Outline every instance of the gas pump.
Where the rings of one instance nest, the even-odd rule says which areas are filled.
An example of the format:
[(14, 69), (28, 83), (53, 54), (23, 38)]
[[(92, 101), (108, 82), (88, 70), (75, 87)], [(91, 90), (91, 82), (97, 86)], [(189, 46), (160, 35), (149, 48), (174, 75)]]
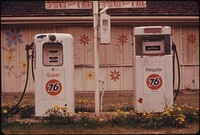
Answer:
[(135, 88), (134, 99), (134, 106), (136, 111), (155, 112), (162, 112), (166, 108), (172, 106), (173, 102), (173, 75), (172, 48), (171, 31), (171, 27), (167, 26), (147, 26), (143, 27), (134, 27), (134, 58), (135, 62), (134, 67), (134, 84)]
[(37, 34), (34, 38), (34, 54), (35, 66), (34, 64), (35, 72), (35, 87), (36, 85), (35, 92), (35, 116), (45, 116), (45, 113), (48, 109), (53, 107), (54, 105), (65, 106), (67, 107), (68, 111), (74, 113), (74, 62), (73, 55), (74, 57), (73, 43), (73, 39), (72, 35), (68, 34), (54, 33), (47, 33), (43, 34)]

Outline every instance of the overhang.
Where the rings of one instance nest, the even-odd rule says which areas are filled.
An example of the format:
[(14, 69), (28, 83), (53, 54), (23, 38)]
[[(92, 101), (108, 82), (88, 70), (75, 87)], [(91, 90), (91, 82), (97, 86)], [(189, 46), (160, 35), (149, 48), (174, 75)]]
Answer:
[[(83, 16), (79, 17), (65, 17), (61, 16), (63, 17), (1, 17), (1, 24), (38, 24), (55, 23), (74, 24), (88, 24), (93, 23), (93, 18), (92, 16), (88, 16), (84, 17)], [(199, 22), (199, 16), (111, 16), (111, 23), (130, 23), (139, 22), (141, 23), (148, 22), (152, 23), (153, 22), (157, 23), (156, 22), (179, 23), (195, 23)]]

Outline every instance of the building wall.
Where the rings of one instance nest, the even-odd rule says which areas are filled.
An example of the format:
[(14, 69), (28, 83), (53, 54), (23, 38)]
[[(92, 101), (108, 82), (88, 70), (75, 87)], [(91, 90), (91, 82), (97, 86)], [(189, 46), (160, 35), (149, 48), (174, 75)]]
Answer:
[[(74, 36), (75, 57), (74, 55), (75, 63), (75, 91), (94, 91), (94, 71), (93, 30), (91, 25), (85, 25), (81, 26), (58, 24), (28, 24), (24, 25), (20, 25), (1, 25), (1, 48), (2, 92), (22, 92), (24, 87), (26, 75), (26, 58), (25, 45), (31, 43), (35, 35), (39, 33), (54, 33), (52, 32), (69, 33)], [(105, 90), (133, 90), (133, 57), (132, 34), (134, 25), (112, 25), (111, 30), (111, 45), (99, 45), (99, 51), (100, 73), (100, 78), (104, 78), (105, 82), (104, 87)], [(181, 68), (181, 89), (199, 89), (199, 24), (176, 24), (172, 26), (173, 40), (177, 46)], [(27, 91), (34, 92), (34, 84), (32, 80), (31, 70), (29, 70), (29, 81)], [(102, 89), (101, 84), (99, 89)]]

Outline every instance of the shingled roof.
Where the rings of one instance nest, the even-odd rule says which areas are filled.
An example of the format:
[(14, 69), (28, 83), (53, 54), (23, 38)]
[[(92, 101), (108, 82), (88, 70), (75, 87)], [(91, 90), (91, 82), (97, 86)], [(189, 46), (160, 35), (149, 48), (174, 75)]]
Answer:
[[(112, 9), (108, 9), (106, 12), (112, 16), (199, 16), (199, 6), (197, 1), (193, 1), (189, 0), (191, 1), (146, 1), (146, 8), (128, 8)], [(16, 1), (8, 2), (10, 1), (5, 1), (1, 3), (1, 17), (28, 17), (26, 16), (33, 17), (39, 17), (46, 16), (44, 17), (57, 16), (92, 16), (92, 9), (64, 9), (60, 10), (56, 9), (52, 10), (46, 10), (45, 7), (45, 1)]]

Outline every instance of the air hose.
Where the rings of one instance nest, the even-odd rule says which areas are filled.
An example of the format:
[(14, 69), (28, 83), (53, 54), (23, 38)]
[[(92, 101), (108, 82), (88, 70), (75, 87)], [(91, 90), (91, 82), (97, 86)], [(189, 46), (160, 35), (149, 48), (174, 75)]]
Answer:
[[(20, 99), (16, 105), (11, 108), (8, 112), (8, 114), (12, 113), (18, 106), (19, 105), (23, 98), (27, 87), (29, 74), (29, 60), (31, 56), (33, 60), (33, 52), (32, 55), (29, 55), (29, 50), (32, 49), (33, 49), (33, 43), (30, 45), (27, 44), (25, 48), (26, 52), (27, 60), (27, 67), (26, 78), (26, 82), (25, 83), (23, 92)], [(33, 72), (33, 69), (32, 70)]]
[[(178, 55), (177, 51), (176, 46), (173, 41), (172, 43), (172, 49), (174, 52), (176, 56), (177, 63), (178, 73), (178, 86), (174, 99), (174, 103), (176, 99), (180, 90), (180, 67)], [(174, 68), (175, 70), (174, 66), (175, 66), (174, 62), (175, 64), (175, 59), (173, 54), (173, 88), (175, 91), (174, 87), (175, 73)]]

